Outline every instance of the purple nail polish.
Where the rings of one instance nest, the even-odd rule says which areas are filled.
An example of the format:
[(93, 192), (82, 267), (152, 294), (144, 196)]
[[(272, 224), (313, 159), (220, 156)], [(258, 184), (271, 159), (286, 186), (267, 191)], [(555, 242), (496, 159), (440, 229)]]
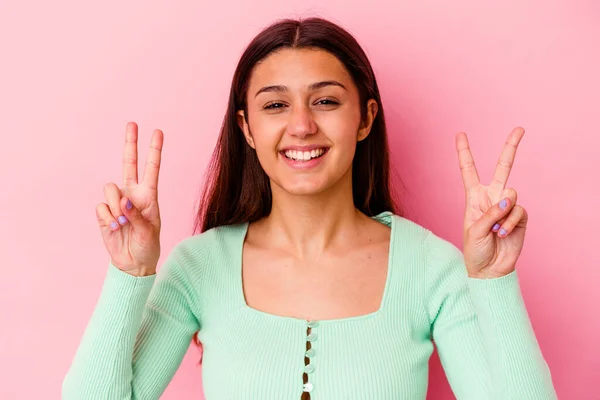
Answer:
[(502, 199), (499, 203), (499, 205), (501, 209), (505, 209), (507, 206), (507, 201), (506, 199)]
[(499, 235), (501, 236), (505, 236), (507, 232), (506, 231), (503, 227), (501, 230), (500, 228)]
[(133, 208), (132, 207), (132, 204), (130, 200), (128, 199), (126, 204), (126, 208), (129, 209)]
[(121, 225), (123, 225), (127, 222), (127, 218), (124, 216), (119, 216), (118, 220)]
[(118, 222), (112, 221), (110, 225), (111, 229), (113, 229), (117, 228), (118, 224), (116, 223)]
[(500, 227), (500, 226), (497, 222), (493, 227), (492, 229), (495, 233)]

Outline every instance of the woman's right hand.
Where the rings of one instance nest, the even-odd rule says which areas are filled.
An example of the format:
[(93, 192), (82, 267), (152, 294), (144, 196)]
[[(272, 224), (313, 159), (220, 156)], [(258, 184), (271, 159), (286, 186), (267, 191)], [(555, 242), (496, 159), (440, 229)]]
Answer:
[(143, 276), (155, 274), (160, 252), (160, 231), (161, 225), (158, 202), (158, 193), (157, 189), (163, 142), (163, 133), (159, 130), (154, 131), (151, 140), (150, 149), (146, 162), (143, 180), (138, 183), (138, 171), (137, 167), (138, 155), (137, 147), (138, 135), (138, 126), (131, 121), (126, 128), (126, 137), (123, 158), (123, 187), (119, 188), (115, 183), (107, 183), (104, 188), (105, 203), (97, 204), (96, 213), (100, 228), (102, 238), (110, 256), (112, 264), (122, 271), (134, 276)]

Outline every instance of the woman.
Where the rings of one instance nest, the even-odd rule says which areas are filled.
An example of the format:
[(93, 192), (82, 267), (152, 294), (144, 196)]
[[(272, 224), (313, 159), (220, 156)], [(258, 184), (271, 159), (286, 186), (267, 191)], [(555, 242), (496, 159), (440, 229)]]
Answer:
[(464, 255), (453, 245), (398, 214), (389, 193), (388, 152), (384, 114), (376, 80), (365, 53), (350, 34), (328, 21), (314, 18), (301, 21), (283, 20), (262, 31), (248, 46), (234, 74), (229, 102), (197, 222), (202, 232), (178, 242), (157, 274), (160, 222), (157, 189), (163, 134), (155, 130), (142, 182), (137, 177), (137, 126), (127, 125), (122, 189), (111, 183), (105, 187), (106, 202), (96, 207), (100, 228), (111, 259), (101, 296), (63, 385), (63, 399), (157, 399), (173, 377), (193, 337), (203, 344), (203, 383), (206, 399), (317, 399), (424, 399), (427, 390), (428, 362), (435, 342), (451, 386), (458, 399), (551, 399), (556, 397), (548, 368), (539, 349), (522, 300), (515, 269), (525, 235), (527, 212), (517, 202), (517, 191), (505, 187), (523, 129), (517, 128), (510, 134), (491, 185), (481, 185), (463, 132), (456, 141), (467, 200), (464, 228)]

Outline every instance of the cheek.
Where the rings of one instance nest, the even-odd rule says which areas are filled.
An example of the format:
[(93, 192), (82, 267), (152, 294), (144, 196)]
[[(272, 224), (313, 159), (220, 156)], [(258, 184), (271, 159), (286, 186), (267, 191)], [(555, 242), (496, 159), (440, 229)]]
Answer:
[(354, 152), (357, 142), (358, 129), (359, 123), (357, 118), (352, 114), (345, 113), (343, 114), (340, 113), (336, 118), (323, 118), (319, 125), (324, 134), (337, 150), (349, 155), (351, 157)]
[(256, 153), (259, 160), (264, 169), (269, 173), (269, 168), (277, 159), (278, 154), (277, 151), (282, 135), (282, 129), (276, 121), (265, 119), (256, 119), (249, 127), (253, 140)]

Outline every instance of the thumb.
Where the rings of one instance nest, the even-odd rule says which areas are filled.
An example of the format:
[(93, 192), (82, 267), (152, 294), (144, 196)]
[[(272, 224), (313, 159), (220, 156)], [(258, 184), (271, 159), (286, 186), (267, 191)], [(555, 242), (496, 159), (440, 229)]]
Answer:
[(139, 210), (131, 201), (128, 197), (123, 197), (121, 200), (121, 209), (126, 217), (132, 225), (134, 227), (137, 229), (143, 229), (147, 227), (148, 223), (143, 216)]
[(477, 238), (482, 238), (488, 235), (496, 223), (507, 216), (515, 205), (515, 201), (508, 196), (502, 199), (496, 204), (487, 210), (471, 227), (471, 233)]

